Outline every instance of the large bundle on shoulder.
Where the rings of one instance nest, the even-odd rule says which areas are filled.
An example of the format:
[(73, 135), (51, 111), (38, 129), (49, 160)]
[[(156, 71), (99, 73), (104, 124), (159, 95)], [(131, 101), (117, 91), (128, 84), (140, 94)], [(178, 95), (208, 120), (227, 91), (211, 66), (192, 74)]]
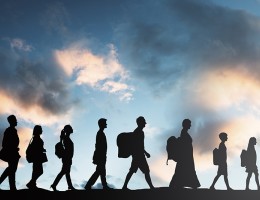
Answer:
[(134, 147), (134, 136), (133, 132), (121, 132), (117, 137), (118, 154), (118, 157), (121, 158), (127, 158), (131, 155), (132, 155)]
[(174, 160), (172, 161), (178, 162), (179, 157), (180, 153), (181, 144), (180, 143), (180, 137), (170, 136), (167, 140), (166, 146), (167, 156), (167, 160), (166, 164), (168, 165), (168, 160)]

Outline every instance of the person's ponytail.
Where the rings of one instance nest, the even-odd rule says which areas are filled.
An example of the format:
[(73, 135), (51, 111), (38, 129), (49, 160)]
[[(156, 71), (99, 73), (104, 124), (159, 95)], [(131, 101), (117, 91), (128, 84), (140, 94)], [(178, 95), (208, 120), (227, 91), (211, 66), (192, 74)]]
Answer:
[(65, 130), (63, 128), (60, 135), (60, 141), (62, 141), (65, 137)]

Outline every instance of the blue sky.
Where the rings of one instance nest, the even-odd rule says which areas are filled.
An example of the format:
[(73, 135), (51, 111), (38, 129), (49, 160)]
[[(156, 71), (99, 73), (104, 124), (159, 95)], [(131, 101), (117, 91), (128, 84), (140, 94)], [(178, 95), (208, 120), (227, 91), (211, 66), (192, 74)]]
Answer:
[[(190, 133), (193, 138), (195, 165), (202, 188), (209, 188), (218, 169), (212, 163), (212, 151), (219, 143), (218, 134), (223, 131), (228, 133), (228, 165), (230, 185), (235, 189), (245, 189), (246, 170), (240, 166), (239, 156), (242, 149), (247, 147), (248, 140), (252, 135), (259, 139), (260, 131), (259, 89), (260, 61), (260, 18), (259, 14), (260, 0), (231, 0), (227, 1), (217, 0), (212, 1), (172, 0), (155, 1), (151, 0), (125, 1), (114, 0), (108, 1), (63, 1), (1, 0), (0, 15), (0, 61), (1, 65), (0, 82), (0, 129), (2, 133), (8, 125), (6, 119), (9, 114), (17, 115), (21, 157), (17, 174), (17, 188), (24, 188), (31, 175), (32, 166), (26, 162), (24, 155), (25, 149), (30, 139), (34, 125), (39, 123), (43, 128), (43, 138), (49, 161), (44, 164), (44, 174), (38, 179), (38, 186), (48, 189), (61, 167), (61, 162), (54, 154), (54, 145), (59, 139), (60, 129), (70, 123), (74, 130), (72, 137), (75, 147), (75, 153), (71, 175), (75, 187), (81, 189), (96, 168), (92, 163), (96, 133), (98, 129), (97, 120), (102, 117), (107, 118), (108, 159), (107, 164), (108, 183), (117, 188), (121, 188), (125, 177), (129, 169), (131, 160), (117, 157), (116, 137), (121, 132), (128, 132), (134, 130), (136, 126), (135, 119), (142, 114), (147, 120), (145, 144), (146, 150), (152, 155), (148, 160), (150, 166), (152, 181), (156, 187), (167, 187), (174, 172), (175, 162), (166, 165), (166, 152), (165, 147), (167, 138), (172, 135), (179, 136), (182, 119), (189, 118), (192, 122)], [(130, 180), (129, 189), (148, 188), (142, 173), (138, 172)], [(66, 182), (63, 178), (57, 188), (66, 191)], [(224, 181), (220, 179), (215, 188), (225, 188)], [(8, 182), (4, 181), (0, 188), (8, 188)], [(0, 161), (0, 166), (3, 171), (7, 164)], [(252, 178), (251, 188), (256, 188)], [(96, 186), (101, 187), (99, 178)], [(260, 148), (256, 145), (257, 154)]]

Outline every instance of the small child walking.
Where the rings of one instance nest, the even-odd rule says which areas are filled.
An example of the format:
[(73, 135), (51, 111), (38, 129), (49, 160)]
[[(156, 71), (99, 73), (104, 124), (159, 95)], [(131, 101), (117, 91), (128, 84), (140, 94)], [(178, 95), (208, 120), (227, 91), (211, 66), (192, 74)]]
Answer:
[(259, 174), (258, 173), (258, 169), (256, 164), (257, 158), (256, 149), (255, 151), (255, 146), (257, 142), (255, 137), (251, 137), (249, 140), (247, 150), (246, 167), (246, 171), (248, 174), (246, 180), (246, 190), (249, 190), (249, 183), (252, 175), (254, 172), (255, 178), (255, 180), (258, 190), (260, 189), (259, 182), (259, 177), (258, 179)]
[(210, 187), (211, 190), (214, 190), (215, 188), (215, 184), (221, 175), (225, 176), (224, 177), (224, 181), (226, 185), (227, 189), (228, 190), (232, 190), (232, 189), (229, 185), (227, 169), (227, 149), (225, 145), (226, 140), (227, 142), (228, 136), (227, 138), (227, 133), (223, 132), (222, 131), (219, 135), (221, 142), (219, 145), (219, 159), (220, 157), (218, 168), (217, 174), (213, 181), (212, 185)]

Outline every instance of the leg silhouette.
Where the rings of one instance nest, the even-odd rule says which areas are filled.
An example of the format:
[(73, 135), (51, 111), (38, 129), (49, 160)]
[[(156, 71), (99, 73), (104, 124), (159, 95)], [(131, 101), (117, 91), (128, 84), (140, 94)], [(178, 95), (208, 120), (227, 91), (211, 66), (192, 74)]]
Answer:
[(127, 189), (128, 182), (129, 182), (133, 174), (134, 173), (129, 171), (127, 175), (122, 189)]
[(150, 173), (145, 173), (145, 178), (150, 188), (153, 189), (154, 187), (151, 180)]

